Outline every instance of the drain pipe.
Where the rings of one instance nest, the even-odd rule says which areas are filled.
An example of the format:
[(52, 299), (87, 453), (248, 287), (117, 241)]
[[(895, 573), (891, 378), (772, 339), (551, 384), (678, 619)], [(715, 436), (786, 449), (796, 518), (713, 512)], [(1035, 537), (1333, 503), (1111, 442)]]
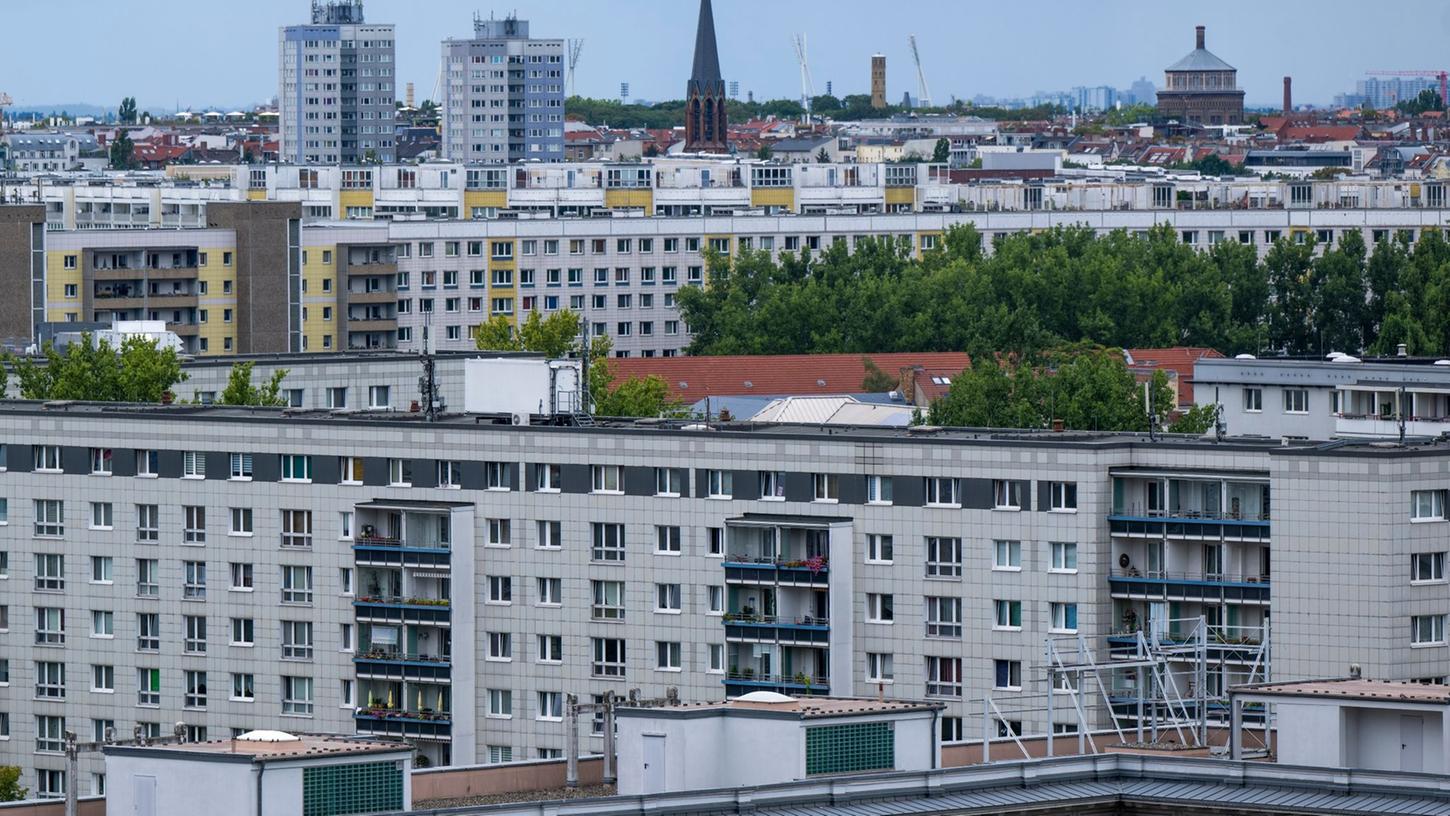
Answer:
[(263, 816), (263, 775), (265, 772), (266, 763), (258, 763), (256, 781), (256, 816)]

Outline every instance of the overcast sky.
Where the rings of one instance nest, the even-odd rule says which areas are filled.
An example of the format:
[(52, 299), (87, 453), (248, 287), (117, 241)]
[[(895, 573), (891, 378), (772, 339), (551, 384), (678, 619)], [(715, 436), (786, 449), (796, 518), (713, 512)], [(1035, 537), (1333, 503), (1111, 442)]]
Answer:
[[(887, 54), (889, 99), (918, 89), (906, 37), (916, 33), (933, 97), (1026, 96), (1036, 91), (1102, 84), (1124, 87), (1142, 75), (1161, 85), (1163, 68), (1191, 50), (1194, 24), (1208, 25), (1208, 48), (1236, 67), (1249, 103), (1278, 104), (1283, 75), (1293, 75), (1296, 102), (1327, 103), (1371, 69), (1431, 69), (1450, 63), (1450, 1), (1400, 0), (1382, 5), (1342, 0), (1228, 0), (1210, 5), (1169, 0), (1006, 0), (714, 0), (723, 74), (760, 98), (799, 97), (801, 83), (790, 34), (806, 32), (816, 93), (832, 81), (837, 95), (867, 91), (871, 53)], [(277, 27), (307, 21), (309, 0), (4, 0), (4, 42), (0, 46), (0, 88), (23, 106), (85, 102), (113, 106), (122, 95), (135, 95), (142, 109), (227, 108), (267, 101), (276, 93)], [(585, 39), (577, 85), (580, 94), (616, 98), (621, 82), (630, 82), (632, 98), (680, 98), (689, 71), (697, 0), (510, 0), (493, 7), (470, 0), (365, 0), (367, 20), (397, 26), (399, 97), (405, 82), (414, 81), (419, 100), (432, 95), (438, 71), (438, 41), (470, 34), (473, 11), (517, 12), (538, 36)]]

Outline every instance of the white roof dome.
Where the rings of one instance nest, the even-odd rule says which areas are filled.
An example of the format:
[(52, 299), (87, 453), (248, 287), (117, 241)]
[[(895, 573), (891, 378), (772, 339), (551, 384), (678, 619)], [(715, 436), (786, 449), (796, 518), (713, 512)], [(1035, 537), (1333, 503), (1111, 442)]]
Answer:
[(299, 741), (300, 737), (280, 731), (272, 730), (253, 730), (240, 735), (236, 739), (245, 741), (266, 742), (286, 742)]
[(762, 690), (748, 693), (734, 699), (743, 702), (775, 704), (795, 702), (795, 698), (782, 694), (774, 692)]

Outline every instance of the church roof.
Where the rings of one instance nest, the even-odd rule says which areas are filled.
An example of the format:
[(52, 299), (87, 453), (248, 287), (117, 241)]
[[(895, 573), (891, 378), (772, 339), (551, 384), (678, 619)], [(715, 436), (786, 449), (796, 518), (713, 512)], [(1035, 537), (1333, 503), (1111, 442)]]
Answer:
[(694, 61), (691, 81), (697, 83), (718, 83), (722, 81), (718, 56), (713, 18), (712, 7), (710, 0), (701, 1), (694, 55)]
[(1184, 71), (1234, 71), (1234, 68), (1205, 48), (1197, 48), (1165, 70), (1169, 72)]

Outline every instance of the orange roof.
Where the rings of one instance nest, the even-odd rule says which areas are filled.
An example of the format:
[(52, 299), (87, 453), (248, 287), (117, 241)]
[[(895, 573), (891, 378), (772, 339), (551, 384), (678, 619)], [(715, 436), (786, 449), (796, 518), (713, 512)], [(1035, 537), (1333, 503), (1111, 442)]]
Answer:
[(672, 397), (692, 402), (711, 396), (763, 395), (768, 396), (861, 393), (866, 370), (863, 360), (868, 358), (887, 375), (896, 376), (903, 367), (918, 366), (925, 368), (960, 371), (969, 365), (969, 356), (960, 352), (923, 352), (919, 353), (897, 353), (627, 358), (612, 358), (608, 363), (618, 379), (658, 375), (665, 379)]
[(1213, 349), (1200, 347), (1171, 347), (1159, 348), (1124, 349), (1132, 360), (1132, 367), (1177, 372), (1178, 404), (1185, 408), (1194, 405), (1193, 384), (1193, 373), (1194, 363), (1201, 358), (1223, 358), (1223, 354)]

